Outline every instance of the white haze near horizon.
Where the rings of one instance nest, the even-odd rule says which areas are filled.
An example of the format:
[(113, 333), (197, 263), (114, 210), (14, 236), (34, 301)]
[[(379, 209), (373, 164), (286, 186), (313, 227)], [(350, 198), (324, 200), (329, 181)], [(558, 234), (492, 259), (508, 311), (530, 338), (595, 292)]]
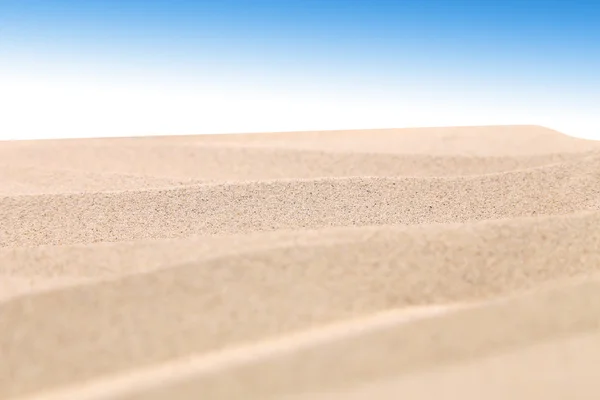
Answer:
[(320, 92), (314, 89), (264, 88), (199, 84), (180, 85), (66, 80), (12, 75), (0, 76), (0, 140), (139, 136), (146, 135), (176, 135), (319, 130), (453, 126), (508, 125), (541, 125), (575, 137), (600, 140), (600, 117), (591, 110), (570, 110), (535, 108), (535, 103), (526, 106), (508, 101), (492, 104), (473, 100), (469, 103), (468, 96), (428, 93), (399, 93), (394, 96), (373, 96), (351, 93)]

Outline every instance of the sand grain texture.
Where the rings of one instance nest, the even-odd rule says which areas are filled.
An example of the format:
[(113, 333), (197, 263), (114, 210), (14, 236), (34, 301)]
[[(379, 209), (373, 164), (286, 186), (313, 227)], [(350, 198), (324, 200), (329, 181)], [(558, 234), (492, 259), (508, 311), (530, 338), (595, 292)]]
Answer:
[(0, 399), (346, 399), (395, 398), (436, 399), (452, 393), (461, 398), (534, 399), (595, 398), (600, 389), (597, 370), (600, 352), (600, 145), (536, 126), (504, 126), (407, 129), (0, 142)]

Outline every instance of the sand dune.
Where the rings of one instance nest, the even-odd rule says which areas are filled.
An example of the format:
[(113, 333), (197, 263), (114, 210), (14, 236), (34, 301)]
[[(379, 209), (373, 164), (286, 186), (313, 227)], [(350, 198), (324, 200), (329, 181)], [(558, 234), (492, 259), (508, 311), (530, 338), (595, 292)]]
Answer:
[(50, 168), (46, 165), (42, 166), (23, 166), (16, 163), (11, 164), (0, 164), (0, 196), (77, 193), (78, 192), (101, 192), (110, 188), (114, 191), (127, 190), (137, 190), (145, 188), (171, 187), (198, 182), (197, 180), (183, 180), (117, 173), (107, 173), (106, 171), (90, 172), (73, 169), (64, 169)]
[(600, 143), (571, 137), (544, 127), (536, 126), (479, 126), (473, 127), (419, 128), (337, 131), (284, 132), (249, 134), (189, 136), (119, 139), (125, 141), (133, 141), (139, 144), (142, 140), (148, 142), (188, 144), (225, 143), (241, 145), (248, 147), (265, 146), (306, 150), (313, 149), (347, 153), (355, 153), (374, 152), (380, 154), (424, 154), (436, 156), (444, 156), (453, 155), (490, 157), (505, 156), (509, 157), (543, 155), (561, 153), (573, 153), (600, 149)]
[[(574, 350), (573, 358), (588, 365), (598, 358), (597, 340), (599, 333), (600, 281), (598, 276), (586, 281), (573, 280), (548, 288), (486, 302), (419, 309), (394, 310), (360, 319), (351, 320), (284, 337), (181, 360), (56, 391), (53, 398), (110, 399), (175, 398), (190, 399), (200, 393), (214, 399), (244, 399), (250, 387), (255, 398), (284, 398), (288, 399), (325, 398), (345, 398), (348, 393), (350, 398), (363, 398), (375, 394), (390, 397), (400, 394), (424, 398), (435, 390), (430, 384), (450, 375), (460, 375), (461, 370), (496, 362), (496, 371), (505, 376), (514, 376), (499, 390), (515, 390), (514, 372), (506, 369), (520, 357), (529, 355), (530, 364), (542, 358), (553, 360), (547, 369), (565, 373), (574, 380), (559, 382), (563, 391), (572, 392), (569, 385), (587, 381), (589, 386), (598, 389), (585, 370), (576, 375), (564, 361), (565, 344)], [(465, 388), (460, 386), (455, 389), (467, 392), (488, 391), (478, 382), (469, 382)], [(531, 386), (544, 394), (545, 388), (539, 383)], [(539, 377), (540, 371), (529, 371), (531, 377)], [(589, 346), (593, 352), (580, 353)], [(493, 382), (493, 377), (483, 374), (484, 378)]]
[(331, 399), (396, 399), (408, 393), (412, 399), (436, 399), (458, 391), (463, 399), (474, 400), (484, 398), (496, 400), (511, 398), (546, 399), (595, 399), (600, 388), (596, 371), (600, 358), (597, 344), (600, 339), (600, 333), (595, 332), (568, 336), (564, 338), (546, 341), (503, 353), (474, 360), (443, 368), (437, 368), (421, 373), (411, 374), (401, 379), (394, 377), (335, 391), (286, 396), (287, 400), (312, 399), (318, 400)]
[[(400, 395), (426, 399), (440, 395), (443, 385), (469, 399), (487, 392), (483, 385), (495, 388), (494, 395), (530, 396), (563, 393), (597, 387), (585, 370), (600, 357), (596, 339), (600, 330), (600, 146), (539, 127), (473, 127), (463, 128), (320, 132), (7, 142), (0, 143), (0, 333), (0, 398), (199, 398), (215, 399), (260, 398), (396, 398)], [(563, 376), (552, 393), (541, 382), (549, 376)], [(519, 363), (530, 366), (531, 381), (516, 373)], [(560, 355), (583, 351), (586, 355), (573, 354), (573, 365), (560, 363)]]
[(438, 178), (378, 178), (370, 177), (332, 178), (193, 185), (180, 188), (76, 194), (15, 196), (0, 198), (0, 217), (10, 229), (3, 232), (0, 246), (21, 246), (182, 237), (194, 234), (236, 233), (282, 229), (317, 228), (335, 226), (469, 222), (479, 220), (526, 216), (540, 214), (563, 214), (580, 210), (600, 210), (600, 156), (590, 156), (581, 161), (531, 169), (476, 177)]
[[(120, 144), (116, 141), (105, 143), (58, 144), (11, 149), (3, 152), (3, 159), (12, 161), (12, 169), (18, 165), (31, 168), (30, 164), (34, 159), (36, 164), (43, 163), (45, 168), (68, 169), (88, 172), (81, 181), (70, 180), (76, 189), (97, 191), (106, 190), (112, 191), (122, 189), (117, 185), (87, 187), (82, 184), (91, 181), (98, 181), (97, 175), (109, 173), (133, 177), (144, 177), (155, 183), (155, 187), (170, 186), (176, 181), (197, 180), (208, 182), (221, 181), (246, 181), (270, 179), (304, 179), (330, 177), (372, 176), (379, 177), (406, 176), (447, 176), (478, 175), (523, 169), (579, 160), (593, 154), (600, 154), (600, 149), (580, 152), (561, 152), (515, 157), (501, 156), (485, 157), (481, 156), (451, 155), (436, 156), (429, 154), (395, 154), (355, 152), (335, 152), (327, 149), (305, 150), (264, 145), (250, 147), (233, 143), (195, 143), (186, 145), (167, 143)], [(53, 187), (54, 194), (61, 189)]]

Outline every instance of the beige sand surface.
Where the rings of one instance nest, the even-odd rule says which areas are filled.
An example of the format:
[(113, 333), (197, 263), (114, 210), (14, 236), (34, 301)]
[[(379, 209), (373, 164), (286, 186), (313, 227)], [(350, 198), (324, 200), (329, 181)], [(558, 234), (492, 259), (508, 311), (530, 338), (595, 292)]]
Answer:
[(600, 142), (582, 141), (539, 126), (505, 126), (346, 131), (0, 142), (0, 399), (350, 399), (393, 398), (437, 399), (451, 394), (458, 398), (529, 399), (597, 398), (600, 388), (600, 208)]

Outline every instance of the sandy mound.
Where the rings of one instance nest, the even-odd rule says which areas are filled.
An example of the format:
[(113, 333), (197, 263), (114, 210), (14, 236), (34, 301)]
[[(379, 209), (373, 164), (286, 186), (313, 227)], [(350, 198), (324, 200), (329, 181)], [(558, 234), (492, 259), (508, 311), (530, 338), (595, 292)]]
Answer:
[(384, 178), (362, 177), (195, 185), (171, 189), (52, 195), (15, 196), (0, 198), (0, 219), (6, 221), (0, 246), (21, 246), (180, 237), (198, 234), (236, 233), (266, 230), (397, 224), (449, 223), (550, 214), (562, 214), (583, 210), (600, 209), (600, 156), (591, 156), (581, 161), (519, 171), (475, 177), (440, 178)]
[[(0, 398), (191, 398), (224, 399), (261, 398), (396, 398), (401, 393), (425, 400), (444, 395), (443, 387), (466, 398), (505, 395), (501, 398), (559, 398), (557, 393), (587, 394), (582, 388), (598, 388), (587, 369), (600, 359), (600, 290), (600, 145), (538, 127), (516, 126), (290, 133), (12, 142), (0, 142)], [(554, 375), (554, 386), (539, 383)], [(568, 354), (571, 364), (560, 361)]]

